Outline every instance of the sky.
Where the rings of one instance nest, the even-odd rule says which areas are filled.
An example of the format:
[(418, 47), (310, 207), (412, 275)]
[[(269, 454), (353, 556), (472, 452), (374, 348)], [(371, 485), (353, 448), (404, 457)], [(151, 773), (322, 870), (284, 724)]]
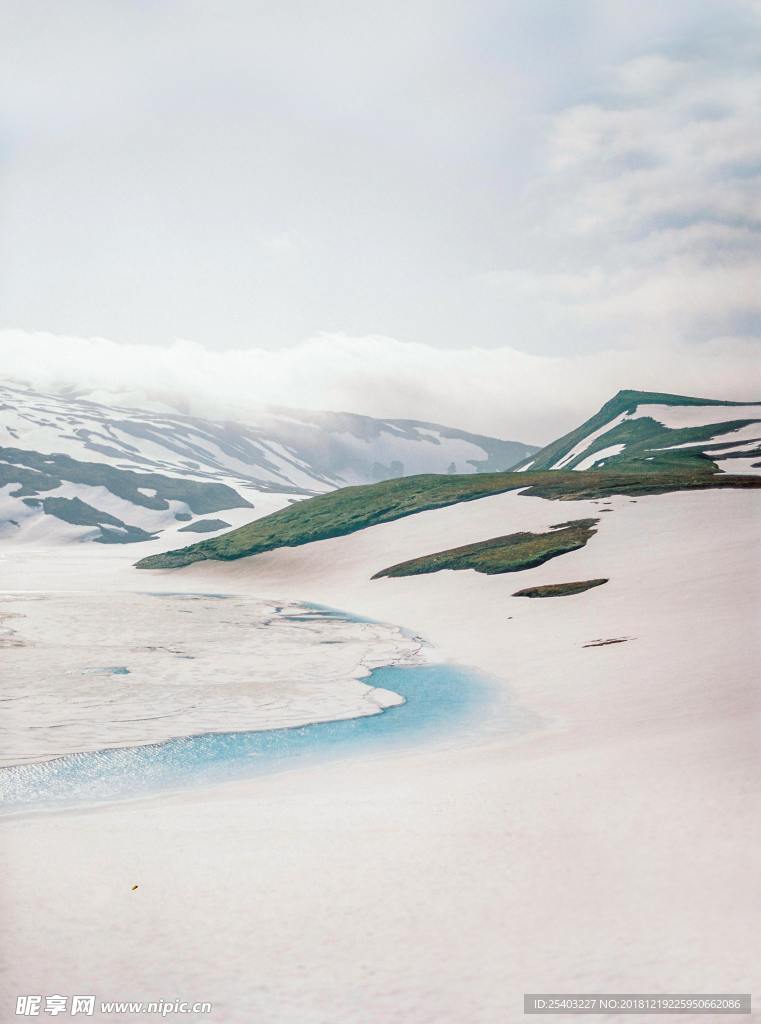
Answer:
[(237, 416), (266, 403), (421, 418), (541, 444), (574, 425), (620, 388), (640, 387), (746, 400), (761, 397), (761, 4), (755, 0), (484, 0), (374, 3), (162, 0), (0, 0), (0, 371), (50, 389), (72, 387), (141, 404), (164, 403), (199, 414)]

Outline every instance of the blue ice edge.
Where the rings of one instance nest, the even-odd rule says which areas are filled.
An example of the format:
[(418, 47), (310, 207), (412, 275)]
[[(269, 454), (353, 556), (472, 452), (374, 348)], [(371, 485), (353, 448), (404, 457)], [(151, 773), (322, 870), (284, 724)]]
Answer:
[(493, 681), (468, 669), (447, 664), (390, 666), (374, 669), (366, 683), (402, 694), (406, 702), (369, 716), (267, 730), (200, 734), (177, 738), (159, 743), (71, 754), (41, 762), (0, 769), (0, 794), (5, 811), (20, 811), (115, 801), (251, 777), (275, 771), (305, 766), (314, 761), (375, 753), (411, 741), (439, 738), (455, 729), (472, 727), (498, 705)]
[[(372, 715), (266, 730), (206, 733), (175, 738), (158, 743), (69, 754), (49, 760), (0, 769), (0, 800), (5, 813), (53, 810), (143, 797), (254, 777), (324, 761), (376, 754), (397, 748), (458, 735), (519, 734), (534, 725), (533, 716), (513, 702), (505, 684), (475, 670), (446, 663), (416, 665), (390, 665), (374, 669), (362, 682), (400, 694), (406, 701)], [(307, 614), (349, 618), (332, 610), (309, 606)]]

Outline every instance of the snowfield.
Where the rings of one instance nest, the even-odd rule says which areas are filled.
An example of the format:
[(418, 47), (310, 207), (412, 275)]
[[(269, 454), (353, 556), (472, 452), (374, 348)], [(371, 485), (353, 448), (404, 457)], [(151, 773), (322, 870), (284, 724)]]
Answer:
[[(342, 537), (223, 564), (203, 561), (181, 571), (140, 574), (140, 588), (231, 593), (269, 603), (307, 599), (413, 630), (453, 662), (487, 671), (536, 724), (519, 738), (487, 728), (453, 735), (446, 744), (361, 757), (183, 795), (5, 822), (2, 846), (5, 930), (12, 953), (4, 981), (6, 991), (97, 991), (105, 998), (149, 998), (159, 992), (214, 1002), (216, 1019), (234, 1022), (384, 1024), (389, 1021), (488, 1024), (521, 1019), (523, 991), (758, 991), (757, 923), (761, 892), (757, 860), (761, 831), (757, 800), (761, 573), (761, 492), (750, 490), (710, 491), (558, 503), (509, 493), (421, 514)], [(390, 564), (444, 548), (593, 515), (600, 529), (584, 548), (524, 572), (493, 576), (464, 571), (371, 581), (372, 574)], [(534, 600), (512, 598), (518, 588), (593, 578), (611, 581), (577, 596)], [(43, 568), (7, 561), (8, 588), (46, 586)], [(124, 550), (99, 571), (127, 585)], [(82, 573), (76, 551), (55, 572)]]

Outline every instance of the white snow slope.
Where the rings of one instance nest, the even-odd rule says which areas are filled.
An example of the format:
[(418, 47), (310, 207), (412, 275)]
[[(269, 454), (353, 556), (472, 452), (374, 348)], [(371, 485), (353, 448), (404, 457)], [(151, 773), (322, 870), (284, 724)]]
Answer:
[[(325, 603), (413, 629), (455, 662), (492, 672), (518, 705), (536, 715), (536, 728), (516, 737), (484, 720), (482, 733), (467, 729), (438, 744), (348, 759), (188, 794), (7, 821), (0, 852), (8, 949), (7, 1006), (19, 992), (96, 992), (103, 999), (151, 999), (163, 995), (214, 1003), (207, 1020), (221, 1024), (388, 1024), (498, 1024), (523, 1020), (522, 992), (757, 992), (761, 983), (757, 947), (759, 910), (758, 713), (761, 491), (731, 489), (558, 504), (512, 492), (417, 515), (342, 537), (226, 563), (202, 562), (178, 572), (141, 574), (140, 586), (253, 594), (264, 600), (296, 598)], [(493, 576), (467, 571), (371, 580), (378, 568), (432, 550), (599, 513), (599, 531), (584, 548), (523, 572)], [(605, 577), (610, 583), (579, 595), (538, 601), (511, 596), (532, 585)], [(21, 555), (7, 566), (11, 586), (31, 586)], [(32, 635), (38, 601), (18, 623)], [(687, 1013), (679, 1019), (696, 1024), (707, 1018)]]
[(178, 542), (197, 540), (197, 534), (215, 532), (287, 504), (293, 498), (350, 485), (423, 472), (473, 472), (508, 468), (535, 449), (529, 446), (415, 421), (381, 420), (347, 414), (271, 410), (261, 414), (253, 424), (200, 420), (172, 413), (151, 412), (108, 406), (76, 398), (41, 394), (21, 385), (0, 385), (0, 538), (52, 542), (63, 540), (94, 540), (104, 543), (133, 543), (173, 527), (182, 529), (197, 516), (244, 509), (248, 512), (189, 526)]

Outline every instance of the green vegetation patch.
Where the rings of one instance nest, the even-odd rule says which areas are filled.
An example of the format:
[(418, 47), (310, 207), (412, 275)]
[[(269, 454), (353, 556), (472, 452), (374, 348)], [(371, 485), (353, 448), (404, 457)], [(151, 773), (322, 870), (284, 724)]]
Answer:
[(113, 515), (102, 511), (82, 501), (78, 498), (46, 497), (42, 499), (27, 498), (22, 500), (30, 507), (42, 507), (44, 513), (55, 517), (69, 524), (98, 527), (101, 535), (94, 540), (99, 543), (133, 543), (153, 539), (157, 536), (147, 532), (138, 527), (127, 524)]
[(518, 597), (541, 598), (575, 595), (607, 583), (609, 579), (598, 579), (543, 585), (525, 588), (512, 595)]
[(138, 568), (159, 569), (182, 567), (205, 559), (232, 560), (288, 546), (297, 546), (324, 539), (341, 536), (417, 513), (518, 489), (527, 495), (562, 500), (608, 497), (614, 495), (647, 495), (694, 489), (736, 487), (761, 487), (761, 476), (732, 475), (700, 470), (639, 473), (607, 470), (601, 471), (576, 471), (514, 472), (487, 474), (445, 475), (426, 474), (384, 481), (376, 484), (349, 487), (301, 501), (222, 535), (184, 548), (150, 556), (136, 563)]
[(638, 467), (631, 465), (619, 468), (612, 466), (597, 470), (575, 471), (552, 470), (544, 472), (525, 472), (518, 474), (527, 486), (523, 494), (551, 499), (566, 500), (593, 499), (618, 495), (639, 496), (660, 494), (691, 490), (735, 488), (761, 488), (761, 477), (757, 476), (714, 472), (712, 463), (706, 459), (700, 467), (685, 468), (681, 466), (672, 469), (640, 472)]
[(180, 528), (177, 532), (207, 533), (214, 532), (222, 529), (229, 528), (231, 524), (223, 520), (211, 518), (213, 519), (203, 519), (192, 522)]
[(553, 558), (583, 547), (596, 531), (597, 519), (581, 519), (540, 534), (525, 532), (508, 535), (427, 555), (386, 568), (375, 574), (372, 578), (397, 577), (432, 573), (447, 569), (456, 570), (470, 569), (490, 575), (519, 571), (541, 565)]

